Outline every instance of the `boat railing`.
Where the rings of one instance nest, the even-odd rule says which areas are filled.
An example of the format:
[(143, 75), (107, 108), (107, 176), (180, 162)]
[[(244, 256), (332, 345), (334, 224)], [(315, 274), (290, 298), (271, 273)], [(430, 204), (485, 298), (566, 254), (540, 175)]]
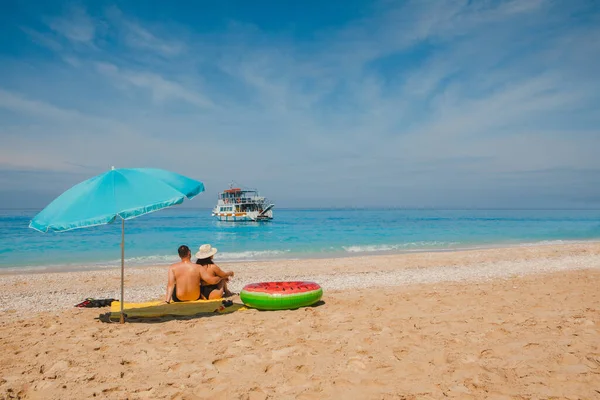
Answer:
[(220, 200), (225, 204), (232, 204), (251, 203), (262, 203), (266, 201), (266, 199), (261, 197), (224, 197), (226, 198), (222, 198), (218, 199)]

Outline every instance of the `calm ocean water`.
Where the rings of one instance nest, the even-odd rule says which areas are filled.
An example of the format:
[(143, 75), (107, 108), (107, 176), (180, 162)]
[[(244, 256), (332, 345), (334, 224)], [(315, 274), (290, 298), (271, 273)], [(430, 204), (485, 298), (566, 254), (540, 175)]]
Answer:
[[(181, 244), (187, 244), (194, 250), (203, 243), (210, 243), (219, 249), (216, 260), (233, 261), (299, 258), (431, 250), (446, 250), (509, 245), (525, 245), (543, 242), (595, 240), (600, 239), (600, 210), (314, 210), (280, 209), (275, 211), (275, 218), (272, 222), (254, 223), (227, 223), (213, 220), (208, 209), (173, 208), (126, 221), (126, 261), (128, 266), (171, 263), (177, 260), (176, 249)], [(74, 268), (79, 267), (102, 268), (120, 266), (120, 223), (68, 232), (42, 234), (27, 227), (30, 220), (35, 214), (36, 210), (0, 210), (0, 269), (49, 267), (54, 268)]]

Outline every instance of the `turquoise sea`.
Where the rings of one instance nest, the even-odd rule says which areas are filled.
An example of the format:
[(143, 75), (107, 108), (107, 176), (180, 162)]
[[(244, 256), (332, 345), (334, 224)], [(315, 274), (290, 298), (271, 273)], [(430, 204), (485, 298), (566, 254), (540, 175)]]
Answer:
[[(304, 258), (420, 251), (436, 251), (543, 243), (600, 240), (600, 210), (446, 210), (358, 209), (333, 210), (321, 209), (276, 209), (274, 221), (258, 223), (244, 223), (220, 222), (212, 218), (209, 209), (193, 209), (180, 207), (169, 209), (126, 221), (126, 266), (167, 264), (177, 260), (176, 251), (179, 244), (187, 244), (194, 250), (203, 243), (210, 243), (219, 249), (216, 260), (233, 261)], [(0, 210), (0, 270), (105, 268), (120, 266), (120, 223), (60, 233), (41, 233), (28, 228), (28, 223), (38, 210)]]

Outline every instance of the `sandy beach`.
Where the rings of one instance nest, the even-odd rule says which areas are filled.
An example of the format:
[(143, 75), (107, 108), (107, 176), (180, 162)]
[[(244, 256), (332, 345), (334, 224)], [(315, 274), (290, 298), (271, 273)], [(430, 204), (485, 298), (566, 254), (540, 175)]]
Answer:
[[(0, 276), (2, 282), (0, 329), (0, 398), (80, 399), (85, 398), (132, 399), (194, 399), (211, 398), (272, 399), (352, 398), (371, 399), (474, 398), (549, 398), (594, 399), (600, 396), (600, 243), (535, 246), (453, 252), (437, 252), (313, 260), (295, 260), (226, 264), (221, 267), (235, 270), (234, 292), (250, 281), (311, 279), (321, 284), (325, 290), (323, 305), (291, 311), (265, 312), (249, 310), (229, 314), (118, 325), (100, 322), (97, 317), (107, 309), (76, 309), (72, 306), (87, 297), (118, 297), (119, 270), (109, 270)], [(126, 302), (162, 298), (165, 288), (166, 266), (127, 269)]]

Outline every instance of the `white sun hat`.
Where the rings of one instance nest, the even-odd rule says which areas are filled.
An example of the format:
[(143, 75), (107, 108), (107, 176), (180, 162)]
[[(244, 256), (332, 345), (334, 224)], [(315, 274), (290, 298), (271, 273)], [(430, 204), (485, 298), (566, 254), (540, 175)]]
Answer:
[(199, 251), (194, 256), (198, 259), (203, 259), (208, 258), (215, 255), (217, 252), (217, 248), (213, 248), (210, 244), (204, 244), (199, 247)]

